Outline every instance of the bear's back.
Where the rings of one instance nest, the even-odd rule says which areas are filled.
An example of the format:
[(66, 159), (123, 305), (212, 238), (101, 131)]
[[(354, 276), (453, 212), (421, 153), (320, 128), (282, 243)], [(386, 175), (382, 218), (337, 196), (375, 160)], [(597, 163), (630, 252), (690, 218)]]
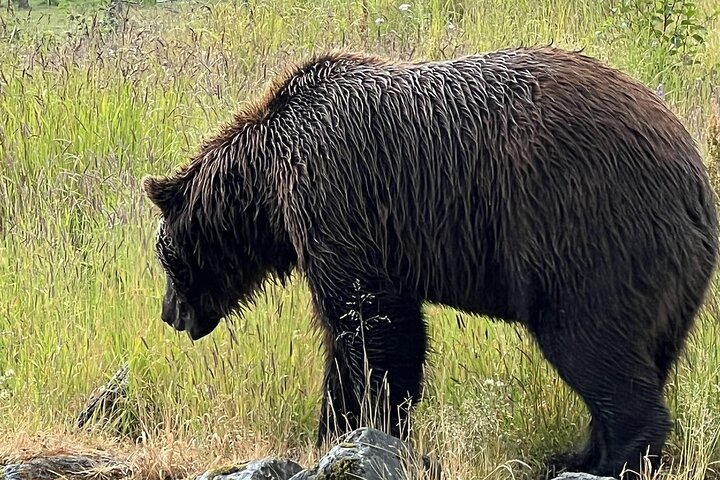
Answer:
[(689, 134), (658, 98), (636, 81), (585, 56), (551, 49), (516, 49), (440, 62), (396, 63), (369, 57), (336, 54), (305, 64), (279, 84), (263, 119), (275, 136), (289, 135), (272, 161), (282, 163), (285, 176), (278, 176), (279, 196), (291, 202), (286, 223), (298, 240), (301, 260), (331, 254), (340, 266), (359, 275), (369, 272), (410, 286), (429, 299), (474, 310), (468, 299), (492, 282), (519, 298), (530, 284), (574, 283), (582, 296), (580, 280), (612, 288), (639, 288), (644, 279), (702, 263), (714, 254), (715, 214), (701, 159)]

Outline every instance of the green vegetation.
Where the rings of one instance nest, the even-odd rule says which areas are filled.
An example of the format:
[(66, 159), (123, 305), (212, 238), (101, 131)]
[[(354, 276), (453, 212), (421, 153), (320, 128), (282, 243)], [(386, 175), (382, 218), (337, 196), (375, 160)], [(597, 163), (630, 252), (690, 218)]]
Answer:
[[(140, 193), (139, 180), (144, 173), (164, 173), (184, 162), (203, 137), (228, 120), (238, 104), (260, 94), (266, 81), (287, 63), (326, 48), (364, 49), (396, 58), (442, 58), (508, 46), (551, 43), (568, 48), (581, 48), (638, 78), (654, 90), (661, 83), (667, 101), (704, 147), (708, 131), (712, 92), (720, 83), (720, 27), (714, 0), (681, 1), (491, 0), (420, 0), (403, 3), (377, 0), (230, 0), (213, 3), (177, 2), (132, 6), (114, 31), (104, 3), (32, 2), (33, 10), (0, 12), (0, 433), (20, 446), (39, 433), (70, 442), (80, 439), (87, 445), (139, 450), (146, 469), (140, 478), (177, 478), (196, 469), (272, 453), (309, 460), (319, 406), (322, 363), (319, 336), (313, 332), (308, 292), (300, 278), (287, 290), (271, 285), (247, 314), (224, 324), (211, 337), (195, 344), (167, 327), (158, 319), (163, 281), (152, 251), (157, 215)], [(582, 403), (564, 386), (520, 329), (428, 306), (433, 345), (426, 401), (415, 416), (414, 435), (418, 446), (440, 460), (451, 478), (528, 477), (548, 453), (580, 442), (588, 419)], [(713, 293), (699, 319), (699, 327), (668, 391), (676, 423), (664, 474), (685, 480), (706, 478), (720, 457), (720, 326), (720, 297)], [(115, 442), (107, 432), (77, 433), (71, 427), (88, 394), (126, 359), (131, 363), (131, 397), (126, 418), (139, 422), (142, 438)], [(706, 143), (717, 148), (720, 136)]]

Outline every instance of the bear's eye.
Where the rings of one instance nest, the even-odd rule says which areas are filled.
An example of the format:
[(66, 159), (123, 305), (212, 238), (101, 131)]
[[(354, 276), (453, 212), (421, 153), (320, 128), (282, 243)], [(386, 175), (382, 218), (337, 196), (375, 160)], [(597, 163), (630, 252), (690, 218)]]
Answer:
[(158, 228), (156, 243), (156, 252), (158, 260), (178, 293), (184, 292), (189, 289), (191, 281), (191, 272), (189, 266), (182, 259), (175, 244), (165, 228), (165, 224), (162, 220)]

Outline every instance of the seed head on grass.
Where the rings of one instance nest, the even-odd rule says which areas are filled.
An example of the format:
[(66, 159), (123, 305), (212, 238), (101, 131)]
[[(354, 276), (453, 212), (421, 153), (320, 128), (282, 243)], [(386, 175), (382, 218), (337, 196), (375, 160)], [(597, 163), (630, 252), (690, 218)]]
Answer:
[(711, 184), (717, 194), (720, 190), (720, 97), (717, 92), (711, 96), (711, 110), (708, 122), (706, 142), (707, 140), (707, 166)]

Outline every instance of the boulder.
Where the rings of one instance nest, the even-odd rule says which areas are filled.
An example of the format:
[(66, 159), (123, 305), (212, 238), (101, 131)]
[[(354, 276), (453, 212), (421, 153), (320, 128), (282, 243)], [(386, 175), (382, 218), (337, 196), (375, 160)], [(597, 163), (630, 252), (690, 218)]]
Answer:
[(107, 480), (123, 479), (129, 476), (131, 472), (129, 465), (112, 458), (103, 456), (67, 455), (52, 456), (35, 458), (21, 463), (11, 464), (0, 467), (0, 480), (44, 480), (67, 479), (77, 480), (101, 478)]
[(116, 372), (107, 383), (94, 391), (90, 396), (85, 406), (76, 419), (76, 426), (80, 428), (97, 423), (102, 424), (107, 424), (116, 421), (121, 415), (123, 410), (121, 406), (122, 402), (127, 399), (129, 384), (129, 365), (126, 361)]
[(552, 479), (555, 480), (618, 480), (613, 477), (603, 477), (581, 472), (565, 472)]
[(301, 466), (291, 460), (275, 458), (264, 458), (266, 459), (254, 460), (246, 463), (210, 470), (197, 477), (196, 480), (288, 480), (303, 469)]
[[(315, 467), (303, 471), (294, 476), (289, 480), (354, 480), (360, 478), (364, 480), (410, 480), (418, 477), (418, 473), (430, 466), (428, 460), (418, 455), (406, 444), (396, 438), (377, 430), (366, 428), (361, 428), (351, 433), (344, 442), (332, 448), (318, 463)], [(438, 468), (430, 468), (433, 477), (439, 478)]]

